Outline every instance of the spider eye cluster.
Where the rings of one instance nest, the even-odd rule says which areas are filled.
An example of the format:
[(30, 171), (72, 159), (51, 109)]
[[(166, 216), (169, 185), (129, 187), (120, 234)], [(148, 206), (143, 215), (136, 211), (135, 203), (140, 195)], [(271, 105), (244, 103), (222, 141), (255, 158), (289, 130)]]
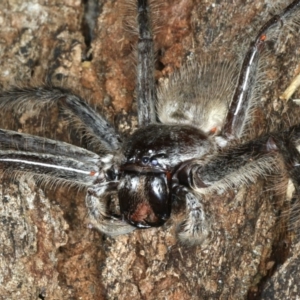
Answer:
[(168, 160), (168, 156), (167, 155), (163, 153), (159, 154), (155, 154), (153, 150), (149, 150), (147, 154), (143, 153), (140, 151), (134, 155), (130, 157), (127, 158), (126, 163), (127, 164), (132, 164), (139, 165), (142, 167), (146, 167), (144, 166), (151, 167), (161, 167), (163, 170), (166, 164), (166, 160)]
[(149, 164), (155, 167), (156, 166), (163, 166), (163, 160), (167, 159), (169, 157), (165, 154), (157, 154), (159, 155), (154, 155), (150, 157), (144, 156), (142, 158), (142, 163), (145, 164)]

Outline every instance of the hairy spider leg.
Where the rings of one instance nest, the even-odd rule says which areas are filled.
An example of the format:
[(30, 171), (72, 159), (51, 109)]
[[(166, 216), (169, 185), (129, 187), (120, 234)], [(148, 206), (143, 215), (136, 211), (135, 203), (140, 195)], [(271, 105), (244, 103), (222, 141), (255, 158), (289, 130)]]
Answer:
[(262, 26), (253, 42), (251, 43), (242, 65), (236, 89), (229, 109), (226, 118), (222, 133), (223, 136), (228, 139), (233, 139), (240, 138), (245, 124), (246, 114), (250, 104), (253, 90), (251, 89), (254, 85), (256, 76), (259, 58), (259, 55), (264, 46), (269, 30), (274, 27), (282, 24), (283, 20), (300, 7), (300, 1), (296, 0), (286, 7), (279, 15), (275, 15), (267, 22)]
[[(204, 163), (195, 160), (182, 165), (175, 175), (180, 185), (174, 185), (174, 192), (180, 197), (186, 199), (187, 205), (186, 204), (187, 215), (186, 219), (180, 226), (179, 238), (186, 243), (202, 243), (209, 234), (209, 222), (203, 211), (203, 206), (200, 200), (203, 195), (235, 188), (248, 183), (254, 183), (258, 177), (265, 177), (277, 175), (280, 177), (284, 174), (288, 176), (293, 182), (298, 200), (300, 195), (300, 154), (298, 150), (300, 145), (300, 125), (296, 125), (282, 132), (268, 134), (239, 146), (231, 147), (222, 150), (208, 161)], [(195, 192), (198, 197), (193, 197)]]
[(136, 88), (137, 92), (138, 119), (139, 127), (143, 127), (156, 122), (156, 113), (155, 109), (156, 97), (156, 91), (154, 73), (154, 58), (153, 39), (152, 34), (150, 29), (149, 8), (147, 0), (137, 0), (138, 19), (138, 30), (139, 34), (138, 39), (138, 43), (137, 80), (137, 84)]
[(298, 149), (300, 142), (300, 125), (296, 125), (282, 132), (268, 134), (237, 147), (230, 147), (211, 158), (209, 161), (203, 164), (197, 163), (191, 164), (182, 169), (186, 176), (180, 174), (191, 187), (200, 192), (205, 190), (211, 192), (233, 188), (245, 183), (254, 182), (258, 176), (262, 177), (276, 174), (281, 174), (285, 170), (294, 183), (295, 187), (298, 187), (300, 183), (300, 155)]
[(81, 134), (80, 129), (84, 129), (83, 133), (98, 150), (101, 155), (109, 153), (120, 148), (121, 141), (120, 137), (113, 126), (102, 116), (97, 113), (80, 97), (63, 88), (50, 86), (41, 86), (43, 87), (13, 88), (11, 90), (0, 93), (0, 109), (4, 112), (13, 109), (24, 109), (24, 111), (31, 109), (33, 107), (41, 110), (52, 105), (57, 105), (62, 113), (64, 117), (77, 124), (79, 129), (78, 131)]
[(38, 180), (42, 182), (74, 185), (84, 187), (102, 184), (107, 180), (105, 172), (112, 164), (113, 154), (120, 146), (121, 140), (115, 130), (103, 117), (99, 115), (79, 97), (64, 89), (52, 87), (34, 87), (25, 89), (17, 88), (0, 94), (0, 106), (4, 111), (13, 108), (26, 110), (35, 105), (41, 109), (46, 106), (57, 104), (64, 114), (66, 115), (80, 127), (84, 128), (83, 134), (87, 135), (97, 147), (99, 150), (99, 155), (95, 153), (79, 147), (66, 143), (27, 134), (21, 134), (13, 131), (5, 130), (0, 130), (0, 142), (1, 146), (0, 161), (1, 168), (7, 176), (11, 173), (25, 173), (28, 175), (38, 175)]
[(292, 127), (288, 130), (284, 132), (279, 136), (273, 136), (273, 143), (278, 150), (281, 154), (283, 158), (288, 174), (294, 185), (297, 194), (299, 198), (300, 194), (300, 155), (299, 151), (300, 141), (300, 124)]
[(74, 185), (87, 186), (91, 185), (96, 181), (104, 181), (104, 175), (101, 169), (102, 168), (101, 159), (98, 155), (85, 149), (66, 143), (27, 134), (21, 134), (14, 131), (4, 130), (0, 130), (0, 142), (1, 146), (0, 155), (0, 166), (6, 176), (12, 173), (26, 173), (34, 175), (42, 175), (37, 177), (39, 181), (67, 183)]
[(107, 196), (112, 189), (116, 189), (116, 181), (108, 182), (106, 170), (112, 167), (114, 154), (119, 148), (121, 142), (119, 136), (111, 125), (91, 108), (79, 97), (61, 88), (40, 87), (40, 88), (15, 89), (0, 94), (0, 106), (3, 110), (11, 108), (21, 108), (28, 109), (33, 104), (41, 107), (57, 104), (64, 114), (84, 129), (83, 135), (87, 133), (99, 150), (99, 155), (85, 149), (63, 142), (7, 130), (0, 130), (0, 142), (1, 146), (0, 157), (0, 167), (6, 177), (25, 174), (36, 179), (38, 183), (50, 185), (65, 185), (87, 190), (85, 201), (90, 221), (92, 225), (102, 232), (111, 235), (127, 233), (133, 230), (132, 226), (120, 220), (110, 218), (107, 208), (109, 199)]

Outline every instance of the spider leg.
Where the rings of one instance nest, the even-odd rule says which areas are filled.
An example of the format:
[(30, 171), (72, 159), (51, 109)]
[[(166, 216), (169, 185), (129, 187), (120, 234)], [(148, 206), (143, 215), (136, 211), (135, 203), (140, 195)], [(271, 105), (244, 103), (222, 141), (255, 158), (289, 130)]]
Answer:
[[(111, 217), (114, 205), (110, 205), (110, 194), (117, 191), (118, 181), (108, 181), (106, 168), (111, 167), (110, 162), (107, 166), (108, 156), (101, 157), (94, 153), (82, 148), (69, 144), (26, 134), (21, 134), (14, 131), (0, 130), (0, 142), (1, 146), (0, 155), (0, 169), (3, 170), (3, 176), (11, 177), (16, 174), (23, 174), (34, 177), (38, 182), (43, 184), (64, 185), (72, 186), (85, 189), (87, 191), (85, 200), (88, 212), (90, 223), (95, 227), (105, 234), (113, 236), (130, 232), (135, 229), (120, 219)], [(113, 213), (117, 215), (118, 211)]]
[(138, 40), (138, 51), (137, 74), (137, 95), (138, 117), (139, 126), (142, 127), (156, 122), (156, 115), (155, 108), (156, 98), (154, 72), (154, 60), (153, 39), (152, 34), (150, 28), (149, 11), (149, 7), (146, 0), (137, 0), (138, 19), (138, 31), (139, 35)]
[(97, 154), (76, 146), (62, 142), (43, 138), (26, 134), (21, 134), (14, 131), (0, 130), (0, 142), (1, 146), (0, 155), (0, 166), (6, 175), (17, 172), (38, 175), (39, 180), (43, 179), (49, 181), (57, 180), (63, 182), (72, 182), (72, 184), (85, 185), (89, 186), (96, 182), (105, 181), (105, 176), (103, 170), (105, 163)]
[[(85, 201), (88, 211), (90, 221), (93, 226), (100, 231), (110, 236), (115, 236), (128, 233), (136, 229), (137, 228), (125, 222), (119, 217), (119, 212), (110, 211), (109, 209), (110, 203), (112, 199), (116, 194), (118, 182), (104, 182), (92, 187), (88, 188)], [(117, 217), (112, 217), (113, 214)], [(98, 200), (101, 199), (101, 201)]]
[(207, 216), (204, 209), (203, 204), (201, 200), (201, 195), (195, 194), (190, 190), (183, 186), (176, 185), (173, 189), (173, 193), (182, 200), (185, 200), (186, 208), (186, 215), (185, 219), (178, 227), (178, 236), (181, 241), (186, 244), (202, 244), (207, 238), (210, 233), (210, 224)]
[(271, 174), (281, 174), (284, 169), (292, 180), (298, 189), (300, 185), (300, 155), (299, 151), (300, 141), (300, 125), (295, 125), (285, 131), (266, 135), (258, 139), (246, 143), (238, 147), (229, 148), (219, 153), (211, 158), (206, 162), (194, 160), (186, 163), (177, 170), (176, 176), (179, 182), (196, 190), (222, 190), (235, 187), (248, 182), (254, 182), (258, 176), (267, 176)]
[(284, 134), (289, 134), (289, 132), (267, 135), (239, 146), (226, 149), (213, 156), (207, 161), (199, 160), (195, 159), (185, 163), (180, 166), (175, 175), (179, 183), (192, 188), (199, 192), (218, 191), (236, 187), (243, 184), (255, 181), (257, 177), (277, 173), (281, 173), (283, 165), (282, 160), (282, 149), (280, 149), (275, 141), (285, 140)]
[(252, 94), (254, 93), (253, 88), (256, 77), (260, 54), (266, 42), (269, 33), (271, 29), (282, 24), (284, 20), (300, 7), (300, 0), (294, 1), (288, 6), (279, 15), (275, 15), (261, 27), (258, 34), (254, 40), (250, 45), (249, 49), (242, 64), (237, 86), (229, 109), (227, 114), (222, 132), (223, 136), (229, 139), (235, 139), (241, 137), (245, 124), (247, 113), (251, 104)]
[(115, 129), (100, 115), (98, 114), (78, 96), (71, 93), (67, 90), (56, 87), (45, 86), (43, 87), (21, 88), (12, 88), (14, 89), (0, 93), (0, 108), (3, 112), (11, 110), (19, 112), (20, 111), (29, 111), (33, 108), (44, 109), (52, 105), (58, 105), (59, 109), (69, 118), (71, 122), (74, 122), (81, 133), (86, 136), (89, 141), (94, 144), (100, 154), (104, 154), (119, 149), (121, 140)]
[(280, 152), (283, 158), (287, 172), (288, 172), (289, 176), (293, 183), (298, 197), (300, 196), (300, 155), (299, 151), (300, 141), (300, 124), (293, 127), (282, 136), (279, 137), (275, 136), (274, 139), (274, 143)]
[[(208, 233), (204, 230), (209, 230), (209, 221), (204, 212), (201, 199), (204, 195), (208, 195), (214, 192), (222, 192), (228, 189), (236, 188), (242, 185), (255, 182), (258, 177), (264, 177), (285, 174), (291, 179), (296, 189), (297, 195), (300, 196), (300, 154), (298, 150), (300, 143), (300, 125), (296, 125), (283, 132), (270, 134), (264, 136), (256, 140), (253, 140), (242, 145), (223, 150), (206, 161), (194, 159), (183, 163), (174, 173), (175, 186), (174, 193), (179, 197), (186, 200), (187, 204), (187, 218), (184, 222), (179, 236), (184, 241), (195, 240), (201, 242)], [(187, 191), (186, 194), (182, 194), (182, 190)], [(195, 216), (200, 218), (198, 221)]]

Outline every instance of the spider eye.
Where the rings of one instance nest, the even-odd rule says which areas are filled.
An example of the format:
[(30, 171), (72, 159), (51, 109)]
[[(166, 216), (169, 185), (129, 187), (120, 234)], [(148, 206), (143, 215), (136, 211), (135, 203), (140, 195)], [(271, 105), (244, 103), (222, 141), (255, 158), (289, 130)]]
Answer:
[(152, 158), (154, 159), (151, 159), (151, 163), (153, 166), (157, 166), (158, 164), (158, 160), (156, 158)]
[(149, 162), (149, 157), (144, 157), (146, 156), (142, 157), (142, 163), (143, 163), (145, 164)]

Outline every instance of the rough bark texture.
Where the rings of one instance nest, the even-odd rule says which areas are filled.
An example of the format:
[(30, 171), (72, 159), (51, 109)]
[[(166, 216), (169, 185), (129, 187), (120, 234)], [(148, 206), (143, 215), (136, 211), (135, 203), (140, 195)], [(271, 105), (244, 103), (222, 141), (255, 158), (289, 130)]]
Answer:
[[(0, 212), (1, 231), (0, 236), (1, 251), (0, 260), (0, 299), (241, 299), (294, 299), (299, 293), (299, 271), (297, 266), (299, 247), (296, 236), (287, 233), (285, 217), (278, 218), (279, 212), (286, 208), (285, 193), (279, 195), (269, 190), (271, 185), (262, 180), (252, 185), (211, 197), (206, 200), (205, 206), (212, 219), (212, 234), (204, 246), (192, 246), (180, 245), (176, 239), (176, 227), (172, 221), (162, 228), (139, 231), (114, 239), (106, 237), (90, 228), (86, 214), (83, 194), (75, 190), (49, 186), (37, 187), (33, 179), (11, 178), (4, 177), (2, 181)], [(8, 0), (0, 2), (0, 86), (7, 89), (11, 84), (50, 80), (55, 84), (64, 85), (79, 92), (88, 99), (91, 104), (101, 111), (121, 130), (128, 133), (136, 126), (136, 108), (132, 101), (135, 82), (134, 63), (131, 58), (136, 37), (124, 29), (124, 8), (120, 9), (122, 1), (103, 1), (98, 4), (97, 22), (91, 49), (86, 38), (86, 28), (83, 24), (84, 4), (79, 0), (58, 1), (52, 0)], [(155, 38), (158, 57), (156, 75), (158, 79), (169, 74), (193, 56), (203, 59), (209, 55), (215, 58), (230, 57), (244, 52), (251, 38), (270, 15), (274, 1), (225, 1), (165, 0), (159, 7), (159, 28)], [(299, 31), (280, 35), (277, 41), (270, 46), (272, 54), (268, 57), (265, 87), (257, 108), (251, 134), (258, 134), (281, 125), (286, 126), (299, 120), (299, 109), (281, 102), (277, 98), (294, 76), (299, 73)], [(55, 136), (60, 139), (72, 140), (60, 122), (54, 134), (47, 126), (37, 126), (32, 112), (25, 114), (21, 111), (22, 117), (14, 126), (2, 116), (2, 123), (17, 130)], [(275, 1), (280, 4), (286, 1)]]

